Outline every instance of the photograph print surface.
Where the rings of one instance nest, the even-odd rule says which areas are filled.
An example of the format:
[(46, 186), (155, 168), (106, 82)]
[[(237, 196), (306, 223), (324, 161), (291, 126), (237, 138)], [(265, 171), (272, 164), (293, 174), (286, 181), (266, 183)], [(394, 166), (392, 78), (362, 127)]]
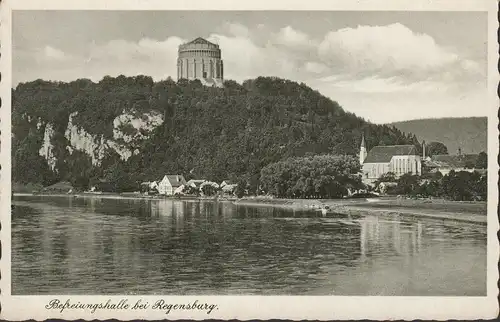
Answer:
[(498, 151), (490, 134), (493, 111), (488, 83), (488, 12), (484, 11), (230, 10), (12, 10), (12, 44), (11, 111), (11, 295), (16, 296), (89, 296), (265, 296), (345, 296), (423, 297), (484, 298), (490, 295), (488, 284), (489, 229), (488, 210), (498, 199), (491, 195), (492, 166)]

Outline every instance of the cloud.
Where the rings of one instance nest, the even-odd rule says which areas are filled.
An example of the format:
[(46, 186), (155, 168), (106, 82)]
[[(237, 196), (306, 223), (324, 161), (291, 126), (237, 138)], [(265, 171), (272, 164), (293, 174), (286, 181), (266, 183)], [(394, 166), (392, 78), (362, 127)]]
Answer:
[(247, 37), (247, 39), (250, 35), (250, 30), (245, 26), (241, 24), (229, 22), (227, 22), (219, 28), (217, 28), (219, 33), (225, 33), (233, 36), (240, 37)]
[(290, 26), (285, 27), (280, 29), (279, 32), (275, 33), (272, 38), (272, 42), (275, 44), (282, 45), (290, 47), (295, 47), (301, 49), (308, 49), (313, 46), (317, 45), (317, 42), (311, 38), (305, 33), (295, 29)]
[(447, 70), (452, 71), (451, 78), (458, 81), (465, 73), (469, 76), (479, 73), (480, 69), (476, 63), (463, 59), (456, 53), (451, 50), (438, 45), (432, 37), (426, 34), (416, 33), (404, 25), (397, 23), (384, 26), (359, 26), (355, 28), (347, 28), (328, 32), (320, 44), (318, 50), (320, 59), (337, 73), (345, 73), (360, 74), (362, 78), (376, 75), (380, 77), (404, 76), (418, 82), (430, 77), (435, 77)]
[(304, 64), (305, 71), (316, 74), (321, 74), (326, 72), (329, 71), (329, 67), (321, 63), (312, 61), (309, 61)]
[(65, 60), (68, 58), (64, 52), (58, 49), (47, 45), (47, 46), (44, 47), (43, 52), (44, 57), (43, 58), (50, 60), (54, 60), (58, 61)]
[(145, 38), (137, 42), (133, 42), (122, 40), (113, 40), (102, 46), (94, 46), (90, 51), (89, 58), (99, 60), (125, 62), (129, 62), (133, 61), (137, 62), (144, 61), (167, 61), (175, 63), (177, 55), (177, 47), (185, 41), (177, 37), (170, 37), (165, 40), (161, 41)]
[(350, 93), (398, 93), (402, 92), (411, 93), (431, 93), (437, 90), (443, 91), (449, 89), (449, 85), (438, 81), (426, 80), (409, 83), (400, 77), (396, 76), (385, 78), (374, 76), (358, 79), (347, 76), (328, 76), (319, 79), (318, 84), (321, 83), (325, 84), (337, 90)]
[(278, 76), (296, 79), (300, 72), (303, 58), (292, 51), (288, 51), (284, 47), (276, 46), (269, 42), (265, 43), (258, 41), (264, 39), (255, 34), (250, 37), (237, 36), (233, 35), (212, 34), (207, 39), (220, 45), (224, 62), (225, 77), (239, 81), (260, 76)]

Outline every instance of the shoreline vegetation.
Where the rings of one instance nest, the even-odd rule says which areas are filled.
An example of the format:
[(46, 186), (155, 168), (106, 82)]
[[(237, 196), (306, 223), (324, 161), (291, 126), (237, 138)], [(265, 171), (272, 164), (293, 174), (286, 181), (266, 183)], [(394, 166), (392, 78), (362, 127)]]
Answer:
[(69, 194), (59, 193), (33, 193), (13, 192), (12, 196), (31, 196), (54, 197), (87, 198), (142, 200), (188, 200), (211, 201), (227, 201), (239, 206), (275, 207), (290, 209), (297, 211), (312, 211), (325, 212), (342, 215), (365, 215), (369, 214), (392, 215), (398, 215), (410, 217), (417, 217), (456, 221), (480, 224), (487, 224), (487, 203), (482, 201), (453, 201), (441, 199), (411, 199), (396, 197), (360, 198), (344, 199), (288, 199), (264, 197), (245, 197), (241, 198), (231, 197), (210, 197), (188, 196), (179, 197), (149, 196), (136, 193), (73, 193)]

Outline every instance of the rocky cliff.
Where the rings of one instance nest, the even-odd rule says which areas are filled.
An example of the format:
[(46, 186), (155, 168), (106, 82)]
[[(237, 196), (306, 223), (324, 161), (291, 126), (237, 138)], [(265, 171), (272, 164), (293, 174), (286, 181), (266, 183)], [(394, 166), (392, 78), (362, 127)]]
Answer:
[[(64, 135), (67, 140), (67, 145), (64, 147), (70, 155), (76, 150), (84, 153), (89, 156), (94, 166), (100, 166), (105, 157), (114, 152), (118, 154), (121, 160), (126, 161), (134, 154), (140, 153), (137, 147), (141, 141), (147, 140), (152, 131), (163, 123), (163, 119), (161, 114), (155, 111), (147, 113), (137, 113), (137, 111), (125, 111), (113, 120), (113, 139), (106, 139), (103, 134), (93, 134), (89, 133), (81, 126), (74, 121), (79, 112), (73, 112), (69, 116)], [(45, 159), (51, 170), (56, 171), (57, 158), (54, 152), (54, 137), (56, 133), (51, 123), (44, 123), (42, 119), (38, 117), (36, 128), (39, 129), (45, 126), (42, 143), (38, 154)], [(31, 117), (26, 116), (28, 122), (32, 121)]]

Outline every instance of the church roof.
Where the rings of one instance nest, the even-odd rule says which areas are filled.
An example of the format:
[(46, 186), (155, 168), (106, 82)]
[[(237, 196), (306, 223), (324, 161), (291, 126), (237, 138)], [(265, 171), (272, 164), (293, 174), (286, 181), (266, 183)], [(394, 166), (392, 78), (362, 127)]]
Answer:
[(364, 162), (365, 163), (389, 163), (393, 156), (416, 155), (418, 155), (417, 148), (413, 145), (393, 145), (391, 146), (376, 146), (370, 150)]

